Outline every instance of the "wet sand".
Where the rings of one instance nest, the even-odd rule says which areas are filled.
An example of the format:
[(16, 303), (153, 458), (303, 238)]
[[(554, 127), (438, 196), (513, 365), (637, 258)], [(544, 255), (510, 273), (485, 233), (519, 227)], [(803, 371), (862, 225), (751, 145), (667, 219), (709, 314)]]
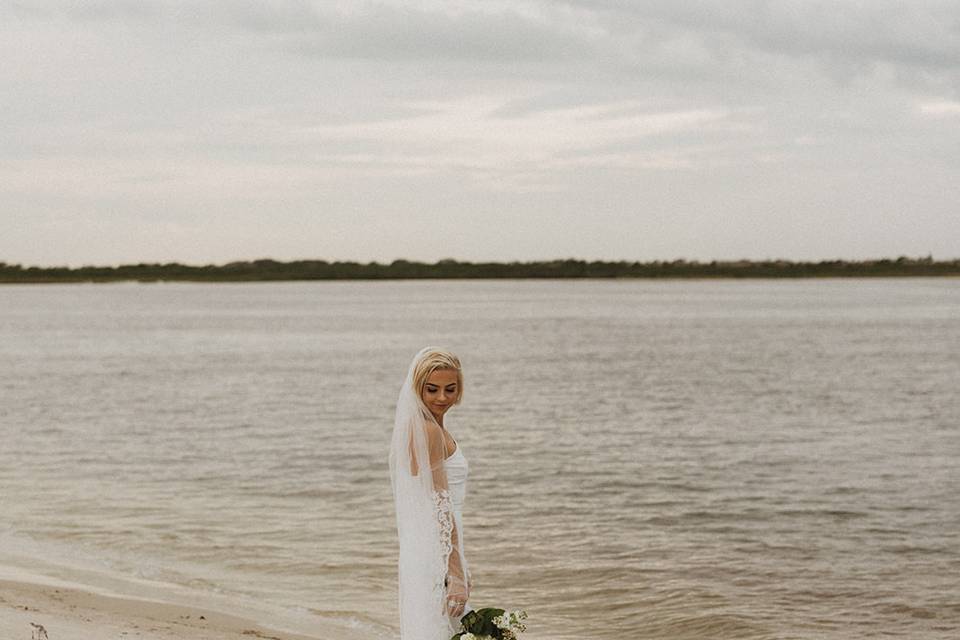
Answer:
[[(76, 588), (0, 579), (0, 638), (7, 640), (97, 640), (105, 639), (180, 640), (318, 640), (322, 636), (308, 636), (272, 630), (243, 617), (242, 612), (232, 615), (190, 607), (142, 599), (107, 596)], [(32, 625), (41, 625), (46, 633), (45, 637), (38, 627)]]

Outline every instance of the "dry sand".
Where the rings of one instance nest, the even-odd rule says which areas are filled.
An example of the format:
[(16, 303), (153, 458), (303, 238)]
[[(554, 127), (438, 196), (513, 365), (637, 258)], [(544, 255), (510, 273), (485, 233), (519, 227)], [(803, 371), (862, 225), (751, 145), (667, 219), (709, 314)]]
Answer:
[[(242, 617), (148, 600), (101, 595), (76, 588), (0, 579), (0, 640), (236, 640), (317, 640), (323, 636), (307, 636), (275, 631), (261, 626)], [(33, 625), (42, 625), (46, 632), (46, 637)]]

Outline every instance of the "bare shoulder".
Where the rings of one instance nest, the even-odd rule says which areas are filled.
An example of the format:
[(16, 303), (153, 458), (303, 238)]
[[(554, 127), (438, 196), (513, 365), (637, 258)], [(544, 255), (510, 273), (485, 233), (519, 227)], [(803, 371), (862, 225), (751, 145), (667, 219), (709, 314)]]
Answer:
[(437, 438), (443, 439), (443, 430), (437, 423), (432, 420), (424, 421), (425, 425), (426, 433), (428, 437), (431, 441)]
[(430, 421), (426, 426), (427, 444), (432, 462), (436, 463), (446, 458), (453, 450), (456, 445), (452, 438), (444, 429), (434, 422)]

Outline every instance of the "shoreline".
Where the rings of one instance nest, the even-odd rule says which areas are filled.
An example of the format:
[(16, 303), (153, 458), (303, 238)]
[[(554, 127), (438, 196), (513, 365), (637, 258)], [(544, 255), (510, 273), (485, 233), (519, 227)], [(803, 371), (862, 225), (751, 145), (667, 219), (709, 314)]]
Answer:
[[(99, 640), (104, 639), (155, 640), (369, 640), (374, 637), (388, 637), (380, 633), (372, 634), (345, 621), (323, 620), (304, 612), (274, 610), (268, 603), (224, 598), (171, 585), (141, 585), (118, 578), (101, 580), (84, 572), (62, 567), (63, 571), (28, 568), (16, 559), (5, 557), (0, 562), (0, 640)], [(33, 624), (42, 626), (46, 633), (45, 637)]]
[(236, 261), (224, 264), (185, 264), (177, 262), (70, 266), (27, 266), (0, 262), (0, 282), (12, 283), (140, 281), (254, 282), (259, 281), (331, 281), (551, 279), (763, 279), (895, 277), (929, 277), (960, 276), (960, 258), (936, 260), (928, 256), (914, 258), (908, 257), (847, 260), (794, 261), (782, 259), (701, 261), (684, 259), (647, 261), (558, 259), (521, 262), (474, 262), (444, 259), (431, 264), (400, 259), (388, 263), (343, 261), (309, 260), (278, 261), (271, 259)]
[[(306, 635), (272, 629), (244, 616), (152, 600), (100, 594), (74, 586), (0, 578), (0, 637), (11, 640), (28, 640), (39, 635), (42, 640), (93, 640), (104, 638), (123, 638), (155, 640), (319, 640), (325, 636)], [(41, 625), (46, 632), (46, 639), (36, 626)]]
[(375, 283), (398, 282), (446, 282), (450, 281), (467, 282), (525, 281), (530, 282), (559, 282), (563, 281), (592, 282), (722, 282), (783, 281), (840, 281), (921, 280), (943, 280), (960, 279), (960, 273), (927, 274), (921, 273), (907, 273), (889, 274), (831, 274), (809, 275), (688, 275), (643, 276), (525, 277), (520, 276), (492, 277), (427, 277), (405, 278), (253, 278), (246, 279), (156, 278), (88, 278), (0, 279), (0, 286), (55, 285), (93, 285), (116, 284), (153, 285), (162, 284), (268, 284), (307, 283), (347, 283), (362, 282)]

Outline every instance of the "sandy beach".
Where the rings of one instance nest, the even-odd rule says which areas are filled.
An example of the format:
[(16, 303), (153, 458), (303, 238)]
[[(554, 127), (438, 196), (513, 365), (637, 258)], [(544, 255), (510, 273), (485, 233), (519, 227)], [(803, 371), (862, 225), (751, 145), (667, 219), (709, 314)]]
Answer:
[[(122, 638), (152, 640), (253, 640), (257, 638), (275, 640), (315, 640), (322, 636), (308, 636), (274, 630), (238, 615), (232, 615), (196, 608), (142, 599), (107, 596), (80, 589), (11, 580), (0, 580), (0, 637), (4, 640), (94, 640)], [(43, 626), (46, 636), (36, 626)]]

